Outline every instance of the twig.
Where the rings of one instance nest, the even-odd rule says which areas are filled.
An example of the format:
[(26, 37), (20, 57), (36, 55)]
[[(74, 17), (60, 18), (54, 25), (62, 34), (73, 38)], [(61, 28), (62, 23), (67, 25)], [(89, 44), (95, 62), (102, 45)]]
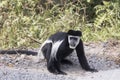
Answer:
[(28, 38), (40, 44), (42, 43), (37, 40), (29, 36), (25, 36)]

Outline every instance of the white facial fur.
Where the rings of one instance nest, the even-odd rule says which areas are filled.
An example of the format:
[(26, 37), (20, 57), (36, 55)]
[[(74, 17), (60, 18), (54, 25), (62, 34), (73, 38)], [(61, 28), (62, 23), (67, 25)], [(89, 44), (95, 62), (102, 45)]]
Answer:
[[(68, 35), (69, 48), (74, 49), (76, 48), (80, 41), (80, 36), (78, 36)], [(75, 43), (75, 46), (70, 45), (71, 41), (71, 40), (69, 39), (73, 37), (77, 39), (77, 41), (73, 43)]]

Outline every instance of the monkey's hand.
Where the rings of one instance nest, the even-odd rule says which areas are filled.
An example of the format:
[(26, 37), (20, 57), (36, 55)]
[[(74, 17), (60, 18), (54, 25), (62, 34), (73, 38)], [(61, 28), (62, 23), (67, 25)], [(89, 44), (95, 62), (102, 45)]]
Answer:
[(97, 71), (99, 70), (95, 69), (90, 68), (90, 69), (86, 71), (95, 72), (99, 72)]

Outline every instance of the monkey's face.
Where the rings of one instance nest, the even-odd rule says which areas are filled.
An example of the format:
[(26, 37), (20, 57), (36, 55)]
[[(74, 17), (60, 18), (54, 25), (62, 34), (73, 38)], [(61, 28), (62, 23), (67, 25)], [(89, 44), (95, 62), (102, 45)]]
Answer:
[(78, 36), (68, 35), (68, 38), (69, 48), (74, 49), (76, 48), (80, 41), (80, 37)]

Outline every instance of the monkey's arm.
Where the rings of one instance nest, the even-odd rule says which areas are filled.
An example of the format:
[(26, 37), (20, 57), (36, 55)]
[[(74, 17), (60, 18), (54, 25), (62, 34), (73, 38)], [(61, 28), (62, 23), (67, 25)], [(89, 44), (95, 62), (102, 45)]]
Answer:
[(86, 70), (87, 71), (97, 72), (97, 70), (95, 69), (90, 68), (90, 67), (87, 61), (85, 54), (82, 40), (80, 40), (80, 42), (76, 49), (77, 54), (79, 61), (80, 65), (81, 63), (82, 68)]
[(33, 55), (37, 55), (37, 52), (25, 50), (0, 50), (0, 54), (20, 54)]

